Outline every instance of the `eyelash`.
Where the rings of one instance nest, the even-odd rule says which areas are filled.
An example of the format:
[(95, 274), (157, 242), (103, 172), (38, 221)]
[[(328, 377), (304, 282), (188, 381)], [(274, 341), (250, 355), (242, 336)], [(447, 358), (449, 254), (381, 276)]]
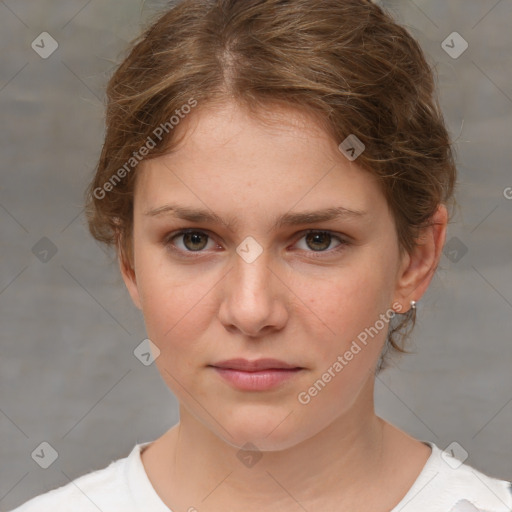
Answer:
[[(207, 236), (209, 241), (214, 238), (205, 231), (193, 228), (189, 228), (172, 233), (164, 238), (163, 245), (170, 250), (188, 258), (196, 258), (206, 251), (202, 250), (197, 251), (183, 250), (177, 248), (171, 243), (174, 239), (189, 233), (197, 233)], [(349, 241), (339, 236), (334, 232), (326, 230), (315, 230), (313, 229), (303, 232), (301, 237), (297, 239), (296, 243), (309, 234), (329, 234), (331, 238), (337, 240), (341, 243), (333, 249), (328, 249), (321, 251), (316, 251), (310, 250), (305, 252), (312, 254), (312, 258), (322, 258), (326, 254), (330, 255), (339, 253), (351, 244)]]

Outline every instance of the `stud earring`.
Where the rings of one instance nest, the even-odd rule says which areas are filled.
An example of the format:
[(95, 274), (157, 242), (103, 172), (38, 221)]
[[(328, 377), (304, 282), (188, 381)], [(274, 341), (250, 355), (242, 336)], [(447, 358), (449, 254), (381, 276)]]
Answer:
[(416, 306), (417, 302), (413, 300), (411, 300), (411, 309), (416, 309)]

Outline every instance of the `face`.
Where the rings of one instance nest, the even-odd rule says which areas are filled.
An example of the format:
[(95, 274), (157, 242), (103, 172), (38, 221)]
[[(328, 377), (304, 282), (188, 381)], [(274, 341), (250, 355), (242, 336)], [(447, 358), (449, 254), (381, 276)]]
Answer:
[[(394, 221), (375, 179), (339, 152), (337, 145), (309, 118), (295, 111), (273, 111), (274, 123), (264, 123), (231, 104), (215, 110), (197, 111), (179, 127), (187, 133), (179, 147), (169, 154), (141, 164), (134, 199), (134, 275), (123, 269), (123, 276), (135, 304), (143, 311), (148, 336), (161, 352), (155, 361), (162, 377), (179, 400), (181, 408), (229, 444), (239, 447), (250, 441), (263, 450), (285, 449), (313, 436), (351, 411), (370, 383), (385, 339), (392, 305), (399, 296), (399, 279), (408, 260), (400, 260)], [(272, 357), (300, 370), (277, 370), (252, 374), (215, 368), (216, 363), (236, 358), (252, 361)], [(301, 214), (336, 209), (342, 213), (330, 219)], [(190, 210), (204, 210), (207, 216), (190, 215)]]

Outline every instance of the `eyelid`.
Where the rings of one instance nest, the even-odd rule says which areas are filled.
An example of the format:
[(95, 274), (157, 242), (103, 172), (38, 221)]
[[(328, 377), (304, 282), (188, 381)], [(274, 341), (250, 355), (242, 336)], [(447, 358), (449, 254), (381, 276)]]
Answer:
[[(297, 233), (298, 237), (297, 240), (299, 240), (306, 235), (312, 233), (328, 233), (331, 237), (336, 239), (342, 243), (349, 243), (350, 239), (347, 235), (326, 229), (313, 228), (311, 229), (304, 230)], [(328, 251), (323, 251), (326, 252)]]

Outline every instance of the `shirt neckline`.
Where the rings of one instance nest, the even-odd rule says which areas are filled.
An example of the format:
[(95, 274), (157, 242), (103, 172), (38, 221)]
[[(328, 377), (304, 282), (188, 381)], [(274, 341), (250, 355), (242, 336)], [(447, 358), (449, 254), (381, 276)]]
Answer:
[(147, 474), (142, 461), (141, 452), (154, 441), (147, 442), (136, 444), (129, 456), (129, 462), (126, 468), (126, 477), (129, 489), (137, 507), (137, 511), (142, 512), (149, 510), (153, 512), (173, 512), (162, 500), (153, 486)]
[[(140, 512), (144, 512), (148, 510), (155, 512), (173, 512), (162, 500), (153, 486), (145, 470), (141, 456), (142, 451), (154, 441), (147, 442), (136, 444), (129, 456), (129, 464), (127, 465), (126, 474), (129, 488)], [(424, 444), (430, 447), (432, 451), (430, 455), (419, 474), (412, 485), (398, 504), (388, 512), (399, 512), (423, 487), (436, 473), (435, 469), (436, 459), (439, 450), (435, 444), (429, 441), (419, 440)]]
[(404, 508), (418, 493), (437, 473), (436, 467), (438, 455), (440, 450), (433, 442), (422, 440), (419, 441), (431, 448), (431, 453), (417, 477), (407, 492), (397, 505), (390, 510), (390, 512), (398, 512)]

